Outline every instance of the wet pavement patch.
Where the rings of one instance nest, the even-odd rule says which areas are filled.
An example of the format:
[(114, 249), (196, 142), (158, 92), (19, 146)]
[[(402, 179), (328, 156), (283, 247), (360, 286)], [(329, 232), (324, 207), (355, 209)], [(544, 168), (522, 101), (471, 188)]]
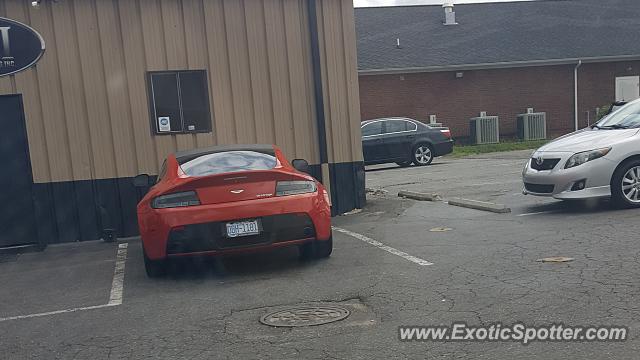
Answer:
[(288, 327), (311, 326), (320, 325), (342, 320), (346, 318), (350, 315), (350, 311), (344, 307), (332, 305), (315, 305), (313, 306), (297, 306), (284, 308), (267, 314), (261, 317), (260, 322), (265, 325), (277, 327)]

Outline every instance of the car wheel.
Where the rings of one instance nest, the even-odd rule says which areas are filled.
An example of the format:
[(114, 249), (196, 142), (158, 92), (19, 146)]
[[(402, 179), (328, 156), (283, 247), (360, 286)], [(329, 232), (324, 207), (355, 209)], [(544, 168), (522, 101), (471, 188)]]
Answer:
[(636, 207), (640, 207), (640, 160), (633, 160), (619, 167), (614, 173), (612, 177), (611, 185), (612, 199), (615, 205), (627, 208)]
[(412, 163), (412, 161), (406, 161), (402, 162), (397, 162), (395, 163), (401, 167), (407, 167), (411, 165)]
[(427, 144), (419, 144), (414, 147), (412, 152), (413, 162), (417, 166), (423, 166), (428, 165), (432, 162), (433, 158), (433, 153), (431, 145)]
[(330, 256), (332, 252), (332, 236), (328, 240), (322, 241), (317, 240), (305, 243), (299, 247), (301, 259), (305, 260), (325, 258)]
[(157, 278), (166, 275), (167, 271), (167, 260), (152, 260), (147, 257), (146, 252), (143, 251), (145, 268), (147, 276), (150, 278)]

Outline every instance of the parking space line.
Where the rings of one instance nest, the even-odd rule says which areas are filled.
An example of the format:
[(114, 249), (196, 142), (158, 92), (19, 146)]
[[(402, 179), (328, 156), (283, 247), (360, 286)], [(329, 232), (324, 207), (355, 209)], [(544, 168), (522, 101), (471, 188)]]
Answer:
[(369, 244), (379, 248), (390, 253), (401, 257), (407, 260), (417, 264), (423, 266), (433, 265), (434, 264), (423, 259), (418, 258), (384, 244), (380, 242), (370, 238), (364, 235), (334, 226), (332, 229), (347, 235), (365, 242)]
[(538, 212), (526, 213), (515, 215), (519, 217), (536, 215), (554, 213), (560, 211), (558, 210), (549, 210), (547, 211), (542, 211)]
[(99, 309), (117, 306), (122, 304), (123, 296), (124, 273), (127, 255), (128, 243), (121, 243), (118, 247), (114, 272), (109, 302), (106, 304), (83, 307), (79, 307), (54, 311), (39, 313), (25, 315), (13, 316), (4, 318), (0, 318), (0, 322), (15, 320), (41, 317), (67, 313)]
[(119, 244), (118, 253), (117, 252), (116, 262), (110, 295), (110, 299), (108, 304), (113, 305), (118, 305), (122, 304), (123, 294), (124, 273), (125, 269), (127, 252), (128, 247), (128, 243)]
[(0, 318), (0, 322), (22, 319), (33, 318), (53, 315), (65, 313), (69, 313), (97, 309), (110, 307), (118, 305), (104, 304), (102, 305), (91, 306), (85, 307), (81, 307), (69, 309), (60, 310), (48, 312), (24, 315), (8, 317), (6, 318)]

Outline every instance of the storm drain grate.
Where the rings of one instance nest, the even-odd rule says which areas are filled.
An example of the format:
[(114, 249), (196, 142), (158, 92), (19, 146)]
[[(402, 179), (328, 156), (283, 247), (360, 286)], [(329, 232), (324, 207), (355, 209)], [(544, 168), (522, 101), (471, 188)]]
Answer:
[(312, 306), (299, 306), (282, 309), (276, 311), (265, 315), (261, 317), (260, 322), (266, 325), (277, 327), (291, 327), (312, 326), (325, 324), (342, 320), (346, 318), (350, 315), (350, 311), (342, 307), (330, 305), (316, 305)]

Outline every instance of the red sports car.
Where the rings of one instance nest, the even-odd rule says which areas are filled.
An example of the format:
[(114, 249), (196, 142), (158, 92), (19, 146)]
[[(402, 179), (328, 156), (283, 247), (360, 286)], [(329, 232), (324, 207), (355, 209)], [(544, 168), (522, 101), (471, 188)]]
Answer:
[[(309, 165), (303, 160), (294, 160), (295, 168), (287, 161), (279, 148), (271, 145), (233, 145), (183, 151), (168, 156), (161, 170), (157, 182), (140, 202), (137, 208), (139, 227), (143, 245), (146, 272), (151, 278), (166, 273), (166, 263), (169, 258), (182, 256), (205, 255), (213, 256), (271, 249), (284, 246), (298, 245), (302, 256), (306, 258), (329, 257), (332, 251), (331, 216), (329, 196), (322, 184), (303, 172)], [(149, 175), (139, 175), (134, 180), (135, 186), (149, 186)]]

